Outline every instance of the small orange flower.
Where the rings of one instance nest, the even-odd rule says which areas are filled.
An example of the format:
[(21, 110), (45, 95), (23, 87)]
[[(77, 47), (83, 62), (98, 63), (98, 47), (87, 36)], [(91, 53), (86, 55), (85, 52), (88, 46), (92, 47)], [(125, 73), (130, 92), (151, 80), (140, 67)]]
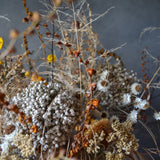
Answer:
[(18, 120), (21, 124), (22, 122), (23, 124), (23, 120), (21, 116), (20, 117), (19, 115)]
[(84, 144), (84, 148), (85, 146), (87, 148), (89, 145), (88, 141), (87, 143), (86, 141)]
[(98, 99), (94, 99), (93, 98), (92, 103), (94, 106), (98, 106), (99, 104), (99, 100)]
[(87, 69), (88, 74), (91, 76), (96, 74), (96, 70), (92, 69), (94, 68), (91, 68)]
[(32, 123), (32, 118), (30, 117), (29, 116), (26, 120), (27, 123)]
[(38, 127), (35, 125), (33, 125), (31, 130), (33, 133), (37, 133), (38, 131)]

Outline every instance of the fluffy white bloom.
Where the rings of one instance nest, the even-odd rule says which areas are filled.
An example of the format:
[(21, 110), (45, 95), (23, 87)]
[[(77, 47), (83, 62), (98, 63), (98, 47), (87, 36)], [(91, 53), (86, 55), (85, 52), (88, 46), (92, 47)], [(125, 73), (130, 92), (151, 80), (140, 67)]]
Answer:
[(134, 105), (134, 107), (139, 109), (146, 110), (149, 106), (149, 105), (148, 101), (144, 100), (142, 100), (142, 99), (137, 97), (135, 100)]
[(136, 123), (137, 121), (137, 114), (138, 114), (136, 110), (132, 110), (128, 115), (127, 119), (129, 119), (132, 123)]
[(125, 105), (129, 104), (130, 102), (131, 104), (131, 95), (127, 93), (128, 94), (124, 94), (123, 96), (122, 103)]
[(140, 93), (142, 89), (142, 86), (138, 83), (133, 83), (131, 86), (131, 92), (135, 95), (141, 94)]
[(98, 81), (97, 85), (97, 89), (103, 92), (107, 92), (109, 87), (108, 83), (109, 82), (105, 80), (102, 80)]
[(155, 112), (154, 114), (154, 118), (157, 120), (160, 120), (160, 112)]
[(4, 141), (1, 145), (2, 153), (5, 153), (7, 156), (9, 154), (10, 142), (8, 141)]
[(101, 76), (101, 80), (106, 80), (106, 78), (108, 74), (108, 70), (106, 70), (102, 72)]

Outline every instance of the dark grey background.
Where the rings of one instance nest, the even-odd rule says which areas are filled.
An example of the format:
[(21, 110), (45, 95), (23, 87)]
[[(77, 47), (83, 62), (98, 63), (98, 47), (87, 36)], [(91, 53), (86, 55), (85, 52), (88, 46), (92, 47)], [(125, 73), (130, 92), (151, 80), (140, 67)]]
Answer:
[[(141, 66), (141, 53), (146, 45), (151, 54), (156, 57), (160, 56), (160, 30), (156, 30), (152, 32), (146, 32), (143, 37), (139, 40), (140, 33), (142, 32), (144, 28), (151, 27), (160, 27), (160, 0), (88, 0), (93, 14), (100, 14), (106, 11), (110, 7), (114, 6), (115, 8), (111, 10), (108, 14), (93, 23), (94, 31), (99, 34), (99, 38), (105, 49), (109, 49), (118, 47), (124, 43), (128, 43), (123, 47), (115, 52), (121, 57), (125, 64), (130, 70), (132, 69), (137, 72), (139, 77), (142, 77)], [(16, 27), (19, 31), (23, 31), (28, 25), (22, 23), (22, 18), (26, 16), (23, 7), (22, 0), (0, 0), (0, 15), (5, 16), (11, 20), (9, 21), (0, 18), (0, 37), (3, 37), (4, 41), (4, 47), (6, 47), (9, 42), (9, 30)], [(27, 4), (32, 11), (36, 10), (44, 12), (46, 8), (37, 0), (27, 0)], [(142, 132), (138, 132), (137, 136), (141, 136), (142, 140), (146, 147), (154, 147), (151, 138), (147, 133), (143, 133), (145, 136), (141, 135)], [(159, 126), (153, 120), (148, 123), (153, 130), (155, 135), (159, 137), (160, 130), (156, 128)], [(160, 103), (160, 98), (157, 98), (153, 103), (153, 107), (154, 107), (160, 110), (159, 101)], [(156, 69), (154, 64), (151, 62), (149, 66), (151, 70), (151, 76)], [(40, 43), (35, 41), (30, 46), (31, 48)], [(139, 125), (140, 129), (143, 126)], [(148, 60), (151, 60), (149, 57)], [(21, 43), (21, 41), (18, 42)]]
[[(100, 41), (106, 49), (116, 48), (124, 43), (128, 44), (116, 53), (122, 57), (126, 65), (129, 69), (133, 69), (141, 75), (140, 63), (141, 51), (147, 46), (152, 55), (156, 57), (160, 55), (159, 53), (160, 35), (160, 29), (152, 32), (147, 32), (142, 38), (140, 42), (139, 38), (140, 34), (144, 28), (149, 27), (160, 27), (160, 0), (88, 0), (93, 14), (100, 14), (106, 11), (110, 7), (114, 6), (115, 8), (111, 10), (108, 14), (93, 23), (95, 33), (98, 33)], [(22, 18), (26, 16), (23, 7), (22, 0), (10, 0), (12, 1), (4, 0), (0, 0), (0, 15), (6, 15), (6, 17), (10, 19), (10, 22), (0, 18), (0, 36), (4, 38), (5, 45), (7, 45), (9, 40), (8, 37), (9, 30), (13, 28), (18, 28), (21, 32), (27, 25), (22, 23)], [(42, 3), (39, 2), (39, 0), (28, 0), (27, 4), (31, 10), (39, 10), (43, 12), (46, 10)], [(43, 1), (47, 2), (50, 0), (43, 0)]]

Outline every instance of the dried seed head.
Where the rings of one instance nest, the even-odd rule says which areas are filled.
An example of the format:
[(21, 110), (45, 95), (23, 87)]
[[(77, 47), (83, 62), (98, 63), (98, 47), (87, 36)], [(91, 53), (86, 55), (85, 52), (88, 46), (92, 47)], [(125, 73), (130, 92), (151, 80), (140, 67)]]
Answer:
[(9, 38), (10, 37), (12, 39), (16, 39), (19, 35), (19, 31), (15, 29), (12, 29), (10, 32)]
[(40, 21), (41, 17), (39, 12), (35, 11), (34, 13), (33, 11), (32, 20), (32, 21), (36, 22), (34, 21)]

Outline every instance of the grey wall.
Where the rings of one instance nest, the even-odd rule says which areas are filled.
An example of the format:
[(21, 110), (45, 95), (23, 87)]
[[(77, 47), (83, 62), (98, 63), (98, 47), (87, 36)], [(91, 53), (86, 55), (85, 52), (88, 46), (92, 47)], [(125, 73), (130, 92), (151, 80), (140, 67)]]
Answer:
[[(128, 44), (117, 52), (123, 59), (126, 65), (129, 69), (133, 69), (139, 73), (141, 73), (140, 68), (140, 61), (141, 52), (146, 45), (154, 56), (159, 56), (160, 30), (158, 30), (151, 32), (147, 32), (142, 38), (139, 42), (139, 36), (143, 29), (147, 27), (159, 27), (160, 5), (160, 0), (88, 0), (93, 14), (100, 14), (106, 11), (110, 7), (114, 6), (115, 8), (111, 10), (108, 14), (93, 23), (94, 29), (98, 34), (101, 42), (106, 49), (115, 48), (119, 46), (124, 43)], [(0, 0), (0, 15), (6, 15), (6, 17), (10, 19), (10, 22), (0, 18), (0, 34), (4, 39), (5, 45), (7, 45), (9, 40), (8, 36), (9, 29), (16, 28), (22, 31), (27, 25), (22, 23), (22, 19), (25, 15), (25, 12), (23, 8), (22, 0), (14, 0), (8, 1), (4, 0)], [(44, 6), (37, 0), (31, 0), (33, 1), (28, 0), (27, 3), (31, 10), (45, 10)], [(47, 3), (49, 0), (46, 0)]]

